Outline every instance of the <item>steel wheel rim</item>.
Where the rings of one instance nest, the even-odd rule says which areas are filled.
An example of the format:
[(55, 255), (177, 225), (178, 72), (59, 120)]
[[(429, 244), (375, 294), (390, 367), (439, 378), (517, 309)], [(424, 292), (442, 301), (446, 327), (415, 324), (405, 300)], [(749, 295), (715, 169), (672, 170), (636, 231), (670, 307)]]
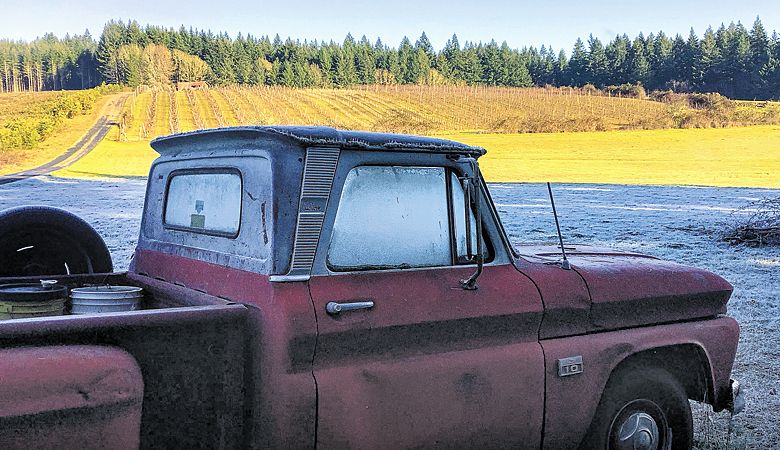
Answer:
[(661, 407), (653, 401), (645, 399), (638, 399), (627, 403), (614, 417), (609, 428), (609, 450), (671, 450), (672, 433), (667, 416)]

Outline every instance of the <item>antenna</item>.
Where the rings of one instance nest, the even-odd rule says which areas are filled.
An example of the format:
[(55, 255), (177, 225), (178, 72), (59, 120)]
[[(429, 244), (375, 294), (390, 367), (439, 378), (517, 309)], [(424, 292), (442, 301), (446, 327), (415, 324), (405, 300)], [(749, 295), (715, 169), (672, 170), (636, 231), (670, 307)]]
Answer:
[(548, 191), (552, 206), (557, 231), (562, 255), (562, 260), (560, 264), (561, 268), (567, 270), (571, 270), (571, 266), (567, 258), (561, 232), (558, 218), (553, 195), (551, 187), (551, 183), (547, 182)]

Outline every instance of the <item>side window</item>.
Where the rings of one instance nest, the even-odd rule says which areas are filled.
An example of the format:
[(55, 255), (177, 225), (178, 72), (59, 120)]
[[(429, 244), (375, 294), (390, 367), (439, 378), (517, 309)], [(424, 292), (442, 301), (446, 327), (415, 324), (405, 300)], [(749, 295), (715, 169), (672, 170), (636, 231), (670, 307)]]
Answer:
[(336, 216), (328, 254), (328, 265), (335, 270), (349, 270), (446, 266), (451, 264), (451, 242), (445, 168), (437, 168), (367, 166), (353, 168), (347, 175)]
[(205, 234), (210, 234), (234, 237), (238, 235), (241, 215), (242, 199), (242, 181), (239, 173), (234, 171), (223, 172), (188, 172), (174, 173), (169, 180), (164, 210), (164, 225), (169, 228)]

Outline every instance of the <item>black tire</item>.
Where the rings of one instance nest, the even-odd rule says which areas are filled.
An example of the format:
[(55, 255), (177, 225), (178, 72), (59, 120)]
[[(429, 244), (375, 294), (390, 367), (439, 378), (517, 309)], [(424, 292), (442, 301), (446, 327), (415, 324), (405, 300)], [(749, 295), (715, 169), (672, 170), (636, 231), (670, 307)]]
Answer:
[[(681, 385), (673, 376), (663, 369), (637, 367), (627, 370), (622, 370), (611, 377), (603, 395), (587, 437), (581, 448), (588, 449), (620, 449), (618, 442), (621, 430), (628, 431), (638, 422), (646, 425), (650, 423), (646, 416), (651, 417), (656, 426), (657, 432), (656, 447), (650, 446), (648, 448), (687, 450), (692, 447), (693, 437), (693, 425), (691, 411), (687, 396)], [(640, 436), (642, 432), (638, 432), (634, 434), (638, 440), (651, 434)]]
[(68, 212), (57, 208), (42, 206), (25, 206), (0, 211), (0, 277), (8, 277), (73, 274), (80, 273), (110, 273), (113, 268), (110, 254), (102, 238), (87, 222)]

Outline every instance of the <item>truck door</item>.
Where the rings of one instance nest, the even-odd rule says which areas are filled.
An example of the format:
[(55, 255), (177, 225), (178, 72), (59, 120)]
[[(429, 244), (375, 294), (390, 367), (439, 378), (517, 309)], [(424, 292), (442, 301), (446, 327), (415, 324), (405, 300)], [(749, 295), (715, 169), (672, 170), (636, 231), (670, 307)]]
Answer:
[(475, 265), (467, 260), (464, 195), (457, 166), (401, 167), (381, 164), (356, 167), (344, 151), (334, 182), (310, 286), (318, 323), (318, 340), (313, 370), (318, 388), (318, 420), (317, 445), (326, 448), (398, 448), (440, 446), (539, 448), (543, 416), (544, 382), (543, 355), (537, 337), (542, 310), (541, 297), (532, 282), (513, 268), (498, 236), (495, 218), (484, 215), (484, 233), (488, 241), (488, 259), (476, 290), (464, 290), (459, 283), (474, 273)]

